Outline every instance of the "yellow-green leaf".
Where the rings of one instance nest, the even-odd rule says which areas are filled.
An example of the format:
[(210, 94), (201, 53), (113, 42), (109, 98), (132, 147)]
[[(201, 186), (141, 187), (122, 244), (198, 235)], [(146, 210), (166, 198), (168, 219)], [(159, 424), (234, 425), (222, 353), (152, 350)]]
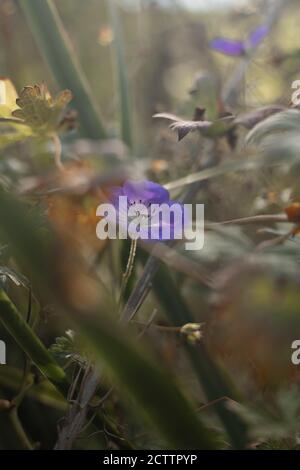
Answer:
[(0, 118), (7, 118), (11, 117), (13, 109), (16, 109), (16, 105), (17, 93), (15, 88), (12, 82), (9, 78), (5, 77), (1, 77), (0, 80)]
[(13, 111), (12, 115), (20, 120), (31, 128), (33, 132), (39, 135), (51, 134), (60, 130), (60, 123), (63, 118), (66, 106), (72, 100), (72, 94), (70, 90), (65, 90), (59, 93), (56, 97), (52, 98), (45, 84), (40, 85), (26, 86), (22, 89), (19, 98), (15, 101), (20, 108)]

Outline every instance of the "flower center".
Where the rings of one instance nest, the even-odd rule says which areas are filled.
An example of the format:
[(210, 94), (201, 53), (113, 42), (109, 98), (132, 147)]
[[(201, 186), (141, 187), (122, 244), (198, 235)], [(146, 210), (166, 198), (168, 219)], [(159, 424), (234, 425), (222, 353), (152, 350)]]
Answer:
[[(128, 201), (131, 214), (131, 218), (134, 219), (137, 217), (143, 219), (148, 219), (152, 217), (153, 215), (153, 210), (151, 210), (151, 202), (146, 200), (140, 199), (134, 199)], [(139, 207), (137, 207), (141, 205), (142, 205), (146, 207), (147, 211), (147, 213), (141, 211)], [(137, 206), (136, 208), (134, 207)]]

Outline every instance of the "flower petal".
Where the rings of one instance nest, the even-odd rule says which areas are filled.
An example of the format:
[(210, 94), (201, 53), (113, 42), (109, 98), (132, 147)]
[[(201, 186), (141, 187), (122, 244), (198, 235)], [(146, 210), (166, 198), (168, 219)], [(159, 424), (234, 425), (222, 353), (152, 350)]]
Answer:
[(241, 56), (245, 53), (245, 49), (244, 42), (242, 41), (237, 41), (224, 38), (216, 38), (210, 42), (210, 47), (213, 49), (226, 55), (235, 56)]
[(156, 183), (149, 181), (146, 180), (142, 181), (128, 181), (123, 185), (124, 193), (128, 198), (129, 200), (140, 201), (140, 200), (144, 203), (156, 203), (158, 204), (170, 201), (169, 200), (169, 192), (162, 186)]
[(265, 37), (268, 33), (270, 28), (266, 25), (261, 25), (250, 34), (248, 39), (247, 42), (251, 48), (255, 48)]

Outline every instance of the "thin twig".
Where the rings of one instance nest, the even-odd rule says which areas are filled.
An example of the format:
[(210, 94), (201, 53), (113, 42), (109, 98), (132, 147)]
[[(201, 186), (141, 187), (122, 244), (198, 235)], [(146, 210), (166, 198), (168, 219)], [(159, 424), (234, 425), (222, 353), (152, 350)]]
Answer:
[(137, 338), (140, 339), (143, 337), (148, 330), (153, 324), (154, 323), (152, 323), (154, 319), (157, 314), (157, 309), (154, 309), (147, 323), (146, 324), (142, 324), (143, 327), (141, 332), (139, 334)]
[(131, 241), (129, 254), (126, 269), (124, 273), (123, 272), (122, 280), (119, 297), (118, 303), (119, 307), (119, 311), (122, 302), (122, 298), (125, 291), (132, 272), (136, 253), (137, 243), (137, 239), (132, 239)]
[(262, 242), (257, 245), (254, 251), (257, 252), (263, 251), (265, 249), (283, 244), (286, 241), (292, 236), (294, 235), (297, 229), (297, 228), (294, 227), (286, 233), (284, 234), (271, 239), (272, 240), (266, 240)]
[(237, 403), (237, 402), (229, 397), (225, 396), (218, 398), (203, 405), (195, 411), (197, 412), (201, 412), (206, 410), (213, 406), (217, 405), (218, 403), (226, 401), (231, 402)]
[(272, 223), (276, 222), (281, 223), (283, 222), (288, 223), (292, 223), (288, 219), (286, 215), (282, 213), (283, 214), (276, 214), (258, 215), (242, 218), (232, 219), (224, 221), (219, 222), (205, 223), (205, 229), (212, 229), (218, 226), (223, 225), (244, 225), (262, 223)]

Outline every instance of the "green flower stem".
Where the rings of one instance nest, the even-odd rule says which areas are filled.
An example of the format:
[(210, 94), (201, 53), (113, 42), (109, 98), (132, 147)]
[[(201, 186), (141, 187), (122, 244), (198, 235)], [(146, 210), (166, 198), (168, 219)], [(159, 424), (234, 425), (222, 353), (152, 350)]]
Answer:
[[(67, 407), (67, 402), (52, 384), (47, 380), (39, 382), (38, 384), (34, 383), (34, 378), (33, 374), (29, 374), (27, 378), (27, 384), (33, 384), (30, 388), (26, 386), (26, 395), (39, 402), (47, 406), (55, 408), (60, 410), (65, 411)], [(23, 371), (7, 365), (5, 368), (1, 369), (0, 380), (0, 387), (13, 393), (18, 393), (23, 375)], [(15, 402), (17, 397), (15, 397), (13, 402)]]
[(122, 302), (122, 298), (125, 291), (133, 269), (136, 252), (137, 244), (137, 240), (132, 239), (131, 241), (129, 254), (125, 272), (123, 273), (121, 286), (120, 291), (118, 304), (120, 309), (121, 304)]
[(1, 412), (1, 424), (3, 425), (3, 429), (5, 429), (5, 440), (9, 449), (14, 450), (33, 450), (33, 446), (28, 438), (24, 429), (19, 419), (16, 406), (9, 409), (9, 410)]
[[(5, 292), (1, 288), (0, 293), (0, 320), (21, 348), (28, 356), (45, 377), (61, 392), (64, 397), (67, 397), (69, 386), (64, 370), (60, 367), (29, 326), (18, 311)], [(120, 438), (118, 431), (114, 425), (108, 421), (106, 417), (100, 411), (97, 418), (112, 436), (112, 440), (119, 444), (121, 440), (124, 448), (130, 448), (130, 444)], [(17, 417), (13, 415), (10, 419), (10, 424), (17, 425)], [(19, 430), (22, 423), (19, 423)]]
[(31, 359), (32, 361), (45, 377), (49, 379), (65, 396), (68, 390), (68, 384), (65, 373), (62, 368), (58, 365), (54, 359), (18, 311), (5, 292), (1, 288), (0, 293), (0, 320), (9, 333), (10, 333), (21, 348)]
[(60, 139), (57, 133), (53, 133), (51, 137), (53, 142), (54, 148), (54, 161), (56, 166), (59, 171), (63, 171), (64, 170), (64, 166), (61, 159), (62, 151), (62, 147)]

